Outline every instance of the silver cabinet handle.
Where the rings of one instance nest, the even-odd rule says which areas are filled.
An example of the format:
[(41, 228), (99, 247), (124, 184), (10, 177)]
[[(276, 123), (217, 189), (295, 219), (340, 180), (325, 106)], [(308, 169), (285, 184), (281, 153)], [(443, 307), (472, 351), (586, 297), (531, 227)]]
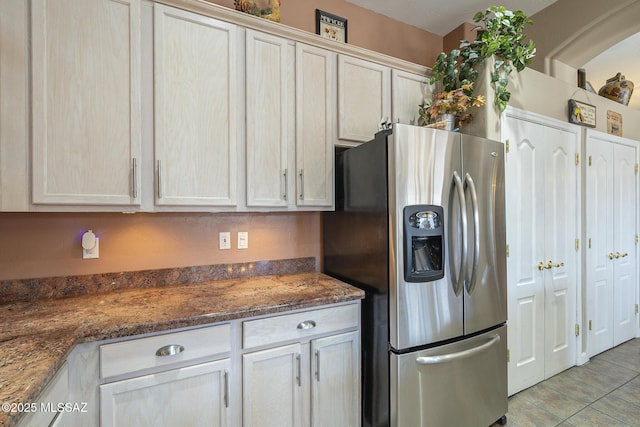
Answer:
[(138, 196), (137, 187), (137, 173), (138, 175), (137, 168), (137, 159), (134, 157), (132, 160), (132, 196), (135, 200)]
[[(462, 240), (461, 255), (461, 263), (459, 273), (458, 275), (452, 274), (455, 295), (460, 295), (464, 281), (464, 275), (467, 270), (467, 257), (468, 253), (467, 230), (466, 200), (465, 201), (464, 187), (461, 179), (457, 171), (453, 171), (452, 185), (455, 189), (460, 206), (460, 216)], [(453, 223), (453, 221), (449, 220), (450, 230)], [(449, 235), (454, 236), (455, 234), (450, 231)], [(450, 195), (450, 205), (452, 202)]]
[(474, 247), (474, 257), (472, 265), (472, 271), (471, 276), (467, 284), (467, 292), (471, 295), (476, 285), (476, 276), (480, 253), (480, 241), (479, 239), (480, 233), (478, 201), (476, 188), (473, 179), (468, 172), (465, 176), (464, 181), (465, 191), (467, 187), (470, 189), (471, 202), (473, 214)]
[(161, 160), (157, 160), (157, 195), (158, 199), (161, 199), (162, 198), (161, 187)]
[(300, 186), (301, 184), (300, 190), (300, 194), (299, 196), (300, 200), (304, 200), (304, 170), (302, 169), (301, 168), (299, 173), (300, 181)]
[(500, 341), (500, 336), (496, 334), (492, 336), (489, 340), (476, 347), (458, 352), (442, 355), (418, 357), (415, 362), (420, 365), (428, 365), (453, 362), (476, 355), (486, 350)]
[(301, 386), (301, 356), (300, 354), (296, 354), (297, 372), (296, 377), (296, 381), (298, 386)]
[(175, 355), (183, 352), (185, 349), (182, 345), (172, 344), (171, 345), (167, 345), (160, 348), (155, 352), (156, 356), (163, 357)]
[(225, 370), (224, 375), (224, 403), (226, 408), (229, 408), (229, 375), (228, 371)]
[(297, 325), (297, 329), (301, 330), (305, 330), (314, 328), (316, 326), (316, 322), (312, 320), (309, 320), (301, 322)]
[(284, 181), (284, 193), (283, 198), (286, 202), (287, 198), (288, 194), (287, 195), (288, 190), (288, 186), (287, 173), (287, 169), (284, 169), (283, 175)]
[(319, 383), (320, 379), (320, 354), (319, 350), (316, 350), (315, 354), (316, 362), (316, 374), (315, 372), (316, 379)]

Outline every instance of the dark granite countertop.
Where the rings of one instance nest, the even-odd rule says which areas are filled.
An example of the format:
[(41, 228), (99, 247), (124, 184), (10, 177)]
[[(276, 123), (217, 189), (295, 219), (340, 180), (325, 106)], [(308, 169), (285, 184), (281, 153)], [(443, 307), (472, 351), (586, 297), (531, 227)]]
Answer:
[[(314, 272), (294, 274), (247, 277), (224, 280), (207, 281), (194, 284), (114, 291), (98, 294), (17, 302), (0, 305), (0, 403), (29, 403), (34, 401), (62, 364), (75, 345), (79, 343), (141, 334), (183, 327), (199, 325), (359, 299), (365, 297), (362, 291), (323, 274)], [(0, 412), (0, 426), (14, 426), (22, 414)]]

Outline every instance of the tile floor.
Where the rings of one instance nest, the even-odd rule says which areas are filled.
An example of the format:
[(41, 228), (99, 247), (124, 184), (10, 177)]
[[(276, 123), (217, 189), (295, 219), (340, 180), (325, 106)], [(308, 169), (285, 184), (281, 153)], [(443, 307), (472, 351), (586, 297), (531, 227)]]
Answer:
[(623, 427), (640, 426), (640, 339), (634, 339), (593, 357), (587, 364), (571, 368), (543, 382), (510, 397), (507, 418), (507, 427), (523, 427), (528, 426), (537, 427), (556, 426), (567, 427), (618, 426)]

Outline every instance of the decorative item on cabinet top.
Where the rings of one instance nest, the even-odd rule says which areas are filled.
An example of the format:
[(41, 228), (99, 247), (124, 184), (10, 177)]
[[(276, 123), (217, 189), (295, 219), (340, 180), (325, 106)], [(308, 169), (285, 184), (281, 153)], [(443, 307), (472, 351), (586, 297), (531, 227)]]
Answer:
[(280, 10), (281, 0), (234, 0), (235, 9), (243, 12), (276, 22), (280, 22)]
[(615, 76), (607, 80), (605, 85), (598, 90), (598, 95), (603, 96), (607, 98), (620, 103), (624, 105), (628, 105), (634, 88), (633, 82), (626, 80), (625, 77), (619, 71)]
[[(449, 54), (442, 52), (431, 69), (430, 83), (440, 82), (442, 89), (431, 101), (431, 106), (462, 93), (468, 101), (478, 97), (473, 96), (473, 85), (480, 75), (480, 68), (488, 59), (493, 58), (493, 69), (487, 71), (490, 77), (490, 83), (494, 90), (494, 105), (501, 113), (506, 107), (511, 95), (507, 88), (509, 74), (515, 69), (520, 72), (529, 64), (536, 51), (533, 41), (525, 42), (524, 26), (533, 22), (521, 11), (511, 11), (501, 6), (492, 6), (475, 14), (473, 19), (476, 24), (476, 36), (473, 41), (461, 40), (459, 47), (451, 50)], [(430, 112), (426, 115), (422, 113), (428, 101), (420, 105), (421, 119), (426, 116), (429, 124), (439, 116)], [(456, 113), (454, 110), (440, 113)], [(476, 101), (477, 106), (485, 103)], [(467, 114), (466, 120), (472, 117)]]
[(568, 106), (569, 122), (580, 125), (590, 127), (596, 127), (596, 107), (592, 105), (588, 104), (572, 99), (568, 100)]
[(347, 43), (347, 19), (332, 14), (318, 9), (316, 9), (316, 33), (324, 38)]

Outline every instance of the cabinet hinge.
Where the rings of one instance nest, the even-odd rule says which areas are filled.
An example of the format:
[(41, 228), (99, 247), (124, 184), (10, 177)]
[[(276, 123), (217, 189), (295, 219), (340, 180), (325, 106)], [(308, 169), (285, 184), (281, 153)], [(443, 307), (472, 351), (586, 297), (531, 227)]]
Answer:
[(636, 245), (637, 245), (639, 241), (639, 237), (638, 234), (635, 234), (635, 238), (634, 240)]
[(508, 244), (506, 246), (506, 257), (508, 258), (510, 254), (510, 248)]
[(588, 156), (588, 166), (592, 166), (592, 156), (590, 156), (592, 155)]
[(579, 336), (580, 334), (580, 328), (579, 324), (576, 324), (575, 327), (575, 336)]
[(575, 250), (578, 251), (580, 247), (580, 241), (579, 239), (575, 239)]
[(507, 349), (507, 363), (511, 362), (510, 361), (510, 349)]
[(639, 170), (639, 165), (637, 162), (635, 165), (635, 174), (638, 174)]
[(592, 331), (592, 320), (589, 320), (588, 323), (588, 327), (589, 331)]
[(588, 240), (588, 248), (591, 248), (592, 246), (592, 240), (590, 237)]
[(635, 313), (638, 314), (639, 312), (639, 305), (637, 304), (635, 304)]
[(509, 139), (506, 139), (505, 144), (505, 152), (508, 153), (509, 153), (510, 143)]
[(575, 155), (575, 164), (578, 165), (579, 165), (580, 155), (581, 154), (577, 153)]

